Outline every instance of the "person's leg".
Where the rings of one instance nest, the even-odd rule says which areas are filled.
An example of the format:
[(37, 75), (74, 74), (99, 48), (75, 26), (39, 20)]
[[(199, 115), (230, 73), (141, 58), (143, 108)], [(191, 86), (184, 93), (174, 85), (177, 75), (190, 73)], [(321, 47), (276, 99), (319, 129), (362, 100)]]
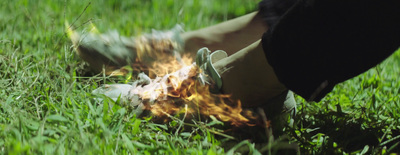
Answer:
[(249, 45), (253, 42), (261, 38), (262, 35), (268, 28), (261, 16), (257, 11), (249, 14), (212, 26), (197, 30), (180, 33), (177, 29), (167, 32), (160, 32), (140, 37), (127, 37), (119, 36), (117, 32), (104, 34), (94, 34), (90, 33), (81, 35), (73, 31), (70, 32), (70, 38), (77, 48), (77, 52), (80, 57), (90, 64), (91, 68), (96, 72), (101, 72), (104, 65), (106, 72), (110, 72), (114, 70), (129, 64), (141, 63), (143, 65), (150, 65), (155, 60), (165, 59), (166, 55), (173, 57), (173, 51), (178, 51), (182, 53), (189, 54), (194, 59), (197, 51), (203, 47), (207, 47), (212, 50), (224, 50), (230, 55)]
[(261, 41), (256, 41), (256, 42), (232, 55), (228, 57), (218, 61), (214, 65), (215, 68), (220, 75), (222, 79), (222, 93), (227, 94), (231, 94), (233, 99), (238, 99), (242, 102), (244, 107), (251, 107), (258, 106), (265, 103), (269, 100), (281, 94), (288, 89), (284, 85), (280, 83), (274, 72), (273, 68), (268, 63), (260, 42)]

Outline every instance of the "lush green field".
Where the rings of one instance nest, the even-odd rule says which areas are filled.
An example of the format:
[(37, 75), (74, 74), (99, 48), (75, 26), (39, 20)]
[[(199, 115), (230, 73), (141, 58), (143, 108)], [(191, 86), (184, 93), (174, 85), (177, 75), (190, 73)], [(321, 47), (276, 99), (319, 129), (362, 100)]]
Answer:
[[(90, 1), (85, 0), (4, 0), (0, 2), (0, 153), (5, 154), (132, 154), (216, 154), (233, 153), (234, 149), (229, 150), (221, 147), (229, 136), (221, 136), (219, 129), (205, 123), (198, 122), (188, 131), (177, 130), (182, 124), (179, 120), (166, 124), (156, 124), (148, 120), (137, 119), (129, 109), (115, 105), (110, 108), (113, 102), (100, 103), (89, 93), (103, 83), (125, 82), (114, 78), (108, 78), (101, 75), (84, 77), (82, 63), (75, 54), (65, 33), (65, 20), (82, 32), (92, 21), (102, 33), (110, 29), (115, 29), (124, 35), (138, 35), (156, 29), (168, 29), (179, 23), (185, 24), (185, 30), (191, 30), (207, 26), (254, 11), (259, 0), (244, 1), (240, 0), (133, 0), (129, 1), (107, 0)], [(321, 103), (308, 103), (298, 97), (299, 112), (293, 128), (286, 128), (285, 132), (289, 135), (291, 143), (298, 144), (301, 154), (353, 154), (358, 153), (377, 154), (400, 151), (400, 96), (400, 82), (398, 78), (400, 71), (400, 53), (398, 52), (386, 61), (366, 73), (339, 85)], [(254, 153), (275, 153), (267, 148), (286, 146), (285, 142), (272, 142), (257, 151), (254, 145), (243, 140), (242, 144)]]

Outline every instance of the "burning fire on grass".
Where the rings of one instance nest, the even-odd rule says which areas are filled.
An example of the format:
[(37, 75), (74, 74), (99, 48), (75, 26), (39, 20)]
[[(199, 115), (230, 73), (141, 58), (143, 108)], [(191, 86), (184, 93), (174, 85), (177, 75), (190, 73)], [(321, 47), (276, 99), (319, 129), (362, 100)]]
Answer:
[[(204, 85), (199, 82), (198, 78), (201, 71), (195, 64), (187, 64), (191, 62), (189, 58), (185, 57), (183, 59), (186, 63), (179, 63), (178, 61), (174, 61), (168, 64), (162, 64), (156, 63), (152, 66), (160, 67), (163, 66), (166, 72), (167, 71), (174, 68), (180, 68), (172, 73), (161, 74), (152, 79), (142, 72), (128, 90), (130, 90), (122, 96), (121, 101), (137, 108), (140, 110), (149, 111), (155, 120), (166, 121), (170, 120), (170, 117), (179, 114), (185, 114), (186, 119), (197, 117), (204, 117), (213, 116), (220, 120), (236, 127), (243, 126), (250, 126), (255, 125), (255, 121), (257, 118), (251, 111), (242, 109), (240, 101), (235, 101), (230, 98), (230, 95), (222, 94), (213, 94), (209, 92), (208, 85)], [(101, 88), (103, 94), (107, 94), (107, 89), (111, 88), (110, 85), (106, 85)], [(155, 71), (160, 72), (159, 67)]]
[[(213, 94), (209, 92), (209, 86), (202, 84), (199, 80), (199, 75), (202, 71), (189, 57), (185, 56), (181, 57), (176, 50), (179, 44), (169, 38), (174, 34), (154, 32), (149, 36), (140, 37), (133, 41), (128, 38), (122, 38), (114, 34), (107, 36), (90, 34), (86, 35), (86, 39), (90, 44), (85, 45), (90, 47), (83, 47), (80, 43), (84, 38), (80, 36), (72, 30), (68, 29), (68, 33), (77, 50), (79, 55), (92, 66), (99, 68), (106, 67), (106, 73), (113, 75), (123, 75), (129, 73), (123, 69), (116, 70), (116, 66), (128, 65), (124, 62), (121, 63), (121, 57), (117, 57), (109, 56), (110, 52), (114, 52), (120, 54), (132, 52), (132, 48), (136, 49), (136, 58), (131, 66), (135, 73), (145, 70), (147, 74), (143, 73), (138, 74), (138, 78), (133, 81), (133, 84), (119, 84), (105, 85), (93, 92), (96, 94), (103, 94), (121, 102), (130, 106), (138, 112), (138, 114), (145, 115), (144, 111), (149, 111), (153, 118), (160, 121), (168, 121), (173, 116), (180, 114), (185, 114), (185, 119), (213, 116), (218, 119), (234, 126), (254, 126), (259, 119), (251, 111), (242, 109), (240, 101), (231, 100), (230, 95), (222, 94)], [(111, 61), (108, 66), (102, 66), (109, 58)], [(145, 59), (151, 62), (151, 65), (141, 63)], [(119, 45), (118, 50), (111, 49), (114, 44)], [(96, 37), (102, 39), (107, 45), (101, 41)], [(106, 49), (102, 52), (98, 52), (98, 50)], [(110, 68), (116, 71), (110, 72)], [(150, 38), (160, 38), (158, 39), (148, 39)], [(159, 37), (163, 35), (167, 37)]]

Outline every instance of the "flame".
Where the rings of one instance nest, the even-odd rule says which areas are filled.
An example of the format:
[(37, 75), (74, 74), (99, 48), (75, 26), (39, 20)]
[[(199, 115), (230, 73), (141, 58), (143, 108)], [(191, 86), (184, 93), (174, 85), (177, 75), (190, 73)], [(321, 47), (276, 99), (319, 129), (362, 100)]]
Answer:
[[(134, 85), (134, 89), (130, 90), (129, 95), (138, 96), (144, 110), (150, 111), (156, 120), (167, 121), (169, 120), (169, 116), (184, 113), (188, 116), (190, 116), (185, 118), (188, 119), (201, 115), (203, 117), (213, 116), (222, 121), (227, 122), (234, 126), (252, 126), (257, 118), (253, 113), (248, 110), (243, 110), (241, 107), (241, 102), (232, 100), (229, 95), (223, 94), (211, 94), (207, 85), (203, 85), (197, 80), (198, 76), (201, 71), (195, 64), (187, 65), (184, 63), (178, 63), (178, 61), (174, 61), (169, 64), (161, 64), (157, 63), (153, 65), (153, 69), (158, 70), (165, 69), (164, 73), (175, 69), (179, 69), (174, 72), (159, 76), (146, 82), (148, 84), (142, 85), (138, 84)], [(191, 61), (189, 58), (184, 57), (186, 64)], [(132, 102), (139, 102), (136, 100), (132, 100)]]
[[(142, 77), (137, 79), (128, 94), (128, 99), (133, 106), (141, 105), (135, 108), (143, 108), (143, 110), (150, 111), (156, 120), (168, 121), (170, 117), (184, 112), (187, 119), (199, 116), (209, 118), (209, 116), (213, 116), (221, 121), (229, 123), (234, 126), (253, 126), (259, 119), (249, 110), (243, 110), (241, 106), (241, 102), (232, 100), (228, 94), (214, 94), (210, 93), (208, 85), (204, 85), (199, 82), (198, 78), (201, 71), (193, 62), (192, 57), (185, 55), (181, 56), (178, 51), (182, 51), (180, 44), (172, 39), (167, 39), (173, 34), (166, 34), (166, 37), (156, 36), (160, 33), (154, 33), (153, 36), (142, 36), (137, 38), (134, 43), (135, 47), (130, 47), (136, 52), (137, 56), (130, 66), (115, 70), (116, 66), (106, 66), (105, 71), (106, 75), (121, 75), (136, 74), (143, 72)], [(80, 36), (70, 28), (72, 27), (66, 22), (67, 34), (72, 41), (74, 45), (78, 45)], [(78, 52), (83, 59), (93, 65), (100, 65), (91, 56), (87, 57)], [(92, 23), (90, 33), (98, 33), (96, 28)]]
[(177, 50), (180, 49), (176, 42), (169, 40), (163, 39), (165, 40), (161, 40), (153, 39), (155, 40), (150, 40), (144, 37), (140, 37), (134, 44), (138, 46), (136, 50), (137, 57), (134, 63), (127, 67), (126, 66), (119, 69), (106, 72), (107, 75), (127, 75), (131, 71), (136, 74), (143, 72), (147, 74), (151, 78), (156, 78), (176, 71), (185, 66), (192, 64), (193, 60), (188, 54), (182, 56)]

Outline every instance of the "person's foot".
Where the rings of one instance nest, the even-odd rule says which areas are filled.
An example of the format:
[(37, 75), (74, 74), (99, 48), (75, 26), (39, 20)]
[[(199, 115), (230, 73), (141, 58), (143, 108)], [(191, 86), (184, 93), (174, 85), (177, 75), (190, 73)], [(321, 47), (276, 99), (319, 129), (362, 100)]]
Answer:
[(94, 72), (99, 72), (103, 71), (103, 66), (107, 74), (108, 74), (115, 70), (127, 65), (135, 65), (144, 67), (148, 67), (155, 61), (165, 60), (167, 58), (174, 58), (175, 53), (181, 52), (182, 44), (179, 34), (183, 31), (179, 25), (169, 31), (159, 31), (153, 30), (152, 34), (146, 34), (139, 37), (128, 37), (120, 36), (115, 30), (104, 34), (100, 34), (92, 32), (81, 34), (75, 31), (69, 31), (69, 36), (74, 45), (79, 56), (85, 61), (86, 61)]

